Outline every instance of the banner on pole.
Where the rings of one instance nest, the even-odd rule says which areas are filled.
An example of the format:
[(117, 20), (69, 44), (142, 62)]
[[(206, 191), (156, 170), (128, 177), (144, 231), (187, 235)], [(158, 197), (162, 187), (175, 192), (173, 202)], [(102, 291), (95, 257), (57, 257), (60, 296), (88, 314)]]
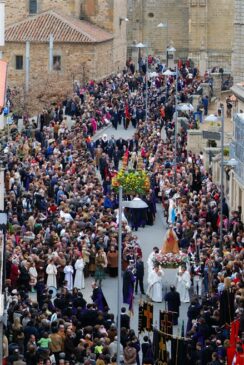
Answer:
[(144, 302), (143, 307), (143, 325), (145, 330), (149, 332), (151, 332), (153, 329), (153, 305), (152, 303)]
[(157, 361), (158, 364), (163, 365), (167, 365), (168, 363), (168, 355), (166, 343), (166, 337), (156, 329), (154, 329), (153, 334), (153, 350), (154, 360)]
[(169, 311), (160, 311), (159, 320), (160, 327), (160, 331), (161, 331), (166, 334), (171, 335), (173, 335), (173, 313)]

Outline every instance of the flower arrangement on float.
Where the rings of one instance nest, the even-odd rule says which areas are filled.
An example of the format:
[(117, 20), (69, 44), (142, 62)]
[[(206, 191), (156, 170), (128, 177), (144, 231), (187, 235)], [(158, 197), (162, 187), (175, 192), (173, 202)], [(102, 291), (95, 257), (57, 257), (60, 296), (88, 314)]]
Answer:
[(179, 254), (169, 253), (164, 253), (160, 252), (160, 253), (156, 255), (153, 261), (154, 261), (154, 265), (157, 266), (159, 265), (164, 268), (177, 268), (182, 265), (184, 265), (187, 263), (188, 259), (188, 255), (182, 252), (177, 253)]
[(137, 169), (135, 170), (130, 170), (127, 168), (128, 164), (128, 156), (125, 154), (122, 160), (122, 167), (118, 173), (112, 178), (112, 188), (117, 192), (121, 185), (124, 193), (129, 194), (134, 194), (145, 195), (149, 191), (150, 187), (150, 180), (145, 170), (143, 170), (143, 165), (142, 161), (138, 160)]
[(154, 258), (154, 265), (159, 265), (164, 268), (177, 268), (182, 265), (186, 264), (188, 260), (188, 255), (179, 250), (178, 239), (176, 234), (172, 227), (170, 227), (167, 231), (165, 237), (162, 247), (160, 251)]

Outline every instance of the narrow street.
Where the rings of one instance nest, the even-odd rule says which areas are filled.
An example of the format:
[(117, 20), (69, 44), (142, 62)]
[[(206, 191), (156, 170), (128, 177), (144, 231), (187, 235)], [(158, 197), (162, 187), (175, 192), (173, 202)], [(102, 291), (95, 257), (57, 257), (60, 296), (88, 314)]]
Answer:
[[(140, 228), (135, 233), (138, 238), (143, 254), (143, 259), (145, 267), (144, 286), (145, 292), (147, 288), (147, 259), (154, 246), (161, 248), (166, 231), (166, 224), (164, 218), (161, 204), (157, 204), (157, 213), (155, 222), (153, 226), (146, 226), (144, 229)], [(107, 276), (103, 283), (102, 289), (107, 300), (112, 313), (117, 314), (117, 278), (111, 278)], [(101, 131), (96, 135), (96, 139), (105, 134), (110, 138), (113, 135), (117, 139), (121, 137), (124, 139), (128, 139), (133, 136), (135, 129), (130, 125), (128, 129), (126, 130), (121, 126), (116, 130), (111, 126), (106, 129)], [(137, 333), (138, 323), (138, 305), (141, 298), (139, 293), (135, 296), (134, 305), (134, 315), (131, 319), (131, 326)], [(89, 302), (92, 291), (91, 286), (94, 279), (90, 277), (86, 279), (86, 287), (83, 292), (84, 298)], [(154, 303), (154, 325), (158, 324), (159, 310), (165, 309), (165, 302), (161, 303)], [(172, 275), (172, 270), (165, 271), (164, 282), (164, 294), (171, 284), (168, 283), (174, 280), (171, 276), (169, 279), (168, 275)], [(182, 319), (187, 317), (186, 315), (188, 304), (182, 304), (181, 308), (179, 324), (179, 330), (182, 323)], [(175, 334), (178, 334), (178, 329), (175, 325), (174, 330)], [(146, 300), (146, 295), (141, 299)]]

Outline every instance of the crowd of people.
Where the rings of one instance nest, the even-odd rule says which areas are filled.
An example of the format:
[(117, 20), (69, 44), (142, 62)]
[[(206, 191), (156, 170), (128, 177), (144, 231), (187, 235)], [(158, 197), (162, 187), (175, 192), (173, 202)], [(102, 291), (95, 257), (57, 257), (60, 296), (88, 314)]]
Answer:
[[(173, 76), (165, 77), (161, 74), (148, 82), (148, 116), (145, 115), (145, 70), (138, 73), (130, 68), (122, 73), (98, 83), (92, 81), (82, 88), (77, 86), (75, 95), (64, 103), (66, 115), (72, 115), (73, 125), (69, 127), (61, 104), (50, 110), (44, 110), (40, 116), (38, 125), (31, 129), (28, 120), (23, 132), (13, 134), (5, 149), (6, 160), (5, 179), (5, 209), (8, 215), (8, 227), (6, 241), (6, 286), (8, 290), (8, 319), (5, 327), (4, 356), (6, 364), (18, 364), (23, 361), (30, 365), (55, 363), (96, 365), (115, 364), (117, 348), (116, 318), (110, 311), (101, 289), (106, 274), (117, 277), (118, 259), (118, 198), (112, 187), (112, 178), (120, 166), (122, 157), (127, 154), (129, 167), (135, 170), (139, 161), (150, 176), (150, 188), (147, 195), (140, 197), (148, 203), (148, 208), (143, 217), (138, 217), (130, 211), (125, 211), (123, 218), (123, 269), (144, 295), (142, 251), (133, 230), (155, 222), (156, 204), (162, 202), (167, 222), (174, 230), (182, 250), (188, 253), (194, 293), (191, 297), (186, 335), (190, 338), (186, 364), (223, 364), (227, 355), (229, 328), (224, 325), (229, 324), (236, 318), (240, 318), (233, 355), (237, 359), (243, 352), (243, 308), (244, 300), (243, 277), (243, 252), (244, 234), (239, 212), (230, 212), (225, 201), (221, 202), (218, 188), (212, 181), (211, 174), (205, 171), (202, 154), (196, 155), (188, 151), (186, 130), (180, 129), (177, 135), (177, 161), (174, 165), (175, 91), (177, 81), (180, 102), (188, 102), (201, 81), (196, 72), (182, 64), (178, 81)], [(123, 308), (121, 316), (121, 360), (127, 365), (154, 363), (149, 337), (145, 337), (142, 344), (130, 326), (128, 317)], [(100, 139), (94, 140), (97, 130), (110, 123), (116, 130), (120, 124), (126, 129), (131, 122), (136, 131), (130, 140), (108, 138), (105, 133)], [(87, 276), (94, 276), (91, 302), (87, 304), (82, 295)], [(224, 243), (219, 241), (219, 214), (221, 203), (224, 209)], [(124, 303), (131, 304), (131, 289), (124, 287)], [(30, 291), (36, 291), (37, 303), (30, 299)], [(153, 273), (161, 272), (160, 268), (154, 267)], [(194, 119), (190, 116), (190, 126)]]

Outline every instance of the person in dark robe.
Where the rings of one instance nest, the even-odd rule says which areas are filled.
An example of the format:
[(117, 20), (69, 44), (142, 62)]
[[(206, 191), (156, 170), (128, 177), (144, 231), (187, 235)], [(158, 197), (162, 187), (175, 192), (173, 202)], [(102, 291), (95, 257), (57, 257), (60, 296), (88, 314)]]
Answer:
[(146, 211), (147, 211), (147, 224), (149, 225), (153, 225), (155, 218), (155, 211), (154, 204), (151, 198), (149, 197), (151, 196), (147, 196), (147, 198), (145, 200), (146, 204), (147, 202), (148, 207)]
[(93, 292), (91, 298), (93, 301), (97, 306), (98, 310), (103, 311), (108, 308), (108, 305), (103, 293), (101, 287), (100, 287), (95, 283), (92, 284)]
[(220, 298), (220, 323), (223, 325), (227, 323), (229, 324), (233, 321), (234, 317), (235, 310), (234, 303), (234, 293), (232, 289), (227, 288), (222, 291)]
[(202, 185), (202, 178), (200, 170), (198, 167), (196, 167), (193, 172), (192, 175), (192, 190), (197, 192), (198, 194), (201, 189)]
[(174, 312), (173, 313), (173, 325), (178, 325), (179, 312), (180, 304), (181, 306), (180, 296), (178, 292), (176, 290), (175, 286), (171, 286), (170, 288), (170, 292), (166, 293), (165, 298), (166, 303), (167, 301), (168, 307), (168, 311)]
[(191, 303), (188, 309), (187, 315), (188, 317), (187, 327), (186, 332), (190, 331), (192, 327), (192, 321), (197, 319), (197, 318), (199, 315), (201, 310), (201, 306), (198, 301), (197, 298), (193, 298), (195, 299), (192, 299)]
[(141, 219), (142, 221), (141, 213), (142, 209), (136, 209), (132, 208), (130, 209), (131, 217), (131, 222), (132, 230), (133, 230), (137, 231), (140, 224)]
[(135, 277), (132, 271), (132, 268), (130, 264), (123, 275), (123, 303), (126, 303), (130, 305), (131, 306), (133, 301), (134, 289)]

